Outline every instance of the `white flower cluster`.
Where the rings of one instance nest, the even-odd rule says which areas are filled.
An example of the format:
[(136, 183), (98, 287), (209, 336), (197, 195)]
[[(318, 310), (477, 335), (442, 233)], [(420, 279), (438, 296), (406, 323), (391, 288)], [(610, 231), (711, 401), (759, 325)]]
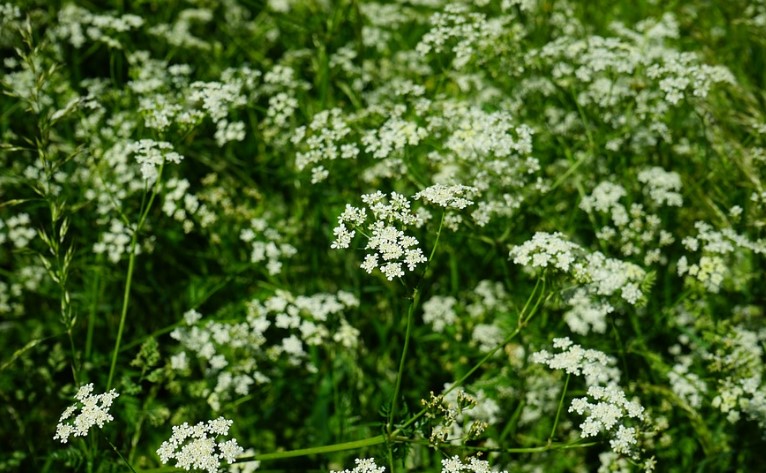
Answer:
[(638, 421), (645, 421), (644, 409), (638, 402), (628, 400), (624, 392), (617, 384), (620, 374), (614, 359), (597, 350), (584, 349), (567, 338), (553, 339), (553, 346), (561, 351), (555, 354), (542, 350), (532, 355), (531, 360), (568, 373), (575, 376), (583, 376), (588, 386), (587, 397), (573, 399), (568, 411), (587, 416), (580, 426), (582, 439), (604, 433), (610, 434), (610, 446), (615, 453), (638, 459), (640, 430), (625, 423), (631, 419)]
[(564, 315), (564, 319), (572, 332), (583, 335), (587, 335), (591, 331), (598, 333), (605, 333), (607, 329), (606, 316), (614, 311), (614, 307), (607, 302), (593, 300), (585, 289), (578, 287), (566, 301), (570, 308)]
[(415, 200), (423, 200), (432, 204), (448, 209), (461, 210), (475, 203), (470, 199), (479, 191), (475, 187), (460, 185), (451, 185), (435, 184), (421, 191), (414, 195)]
[(230, 110), (247, 105), (247, 100), (243, 89), (244, 83), (238, 79), (224, 82), (192, 82), (189, 101), (200, 103), (202, 107), (209, 115), (216, 125), (215, 137), (219, 148), (231, 141), (243, 141), (246, 135), (244, 123), (239, 121), (230, 122), (227, 118)]
[(317, 113), (308, 126), (301, 126), (295, 130), (291, 139), (292, 143), (299, 146), (301, 151), (297, 152), (295, 159), (296, 166), (299, 171), (310, 168), (312, 175), (312, 183), (319, 183), (328, 177), (329, 173), (321, 163), (338, 159), (352, 159), (357, 157), (360, 151), (357, 145), (353, 143), (342, 143), (347, 136), (351, 134), (351, 130), (343, 116), (343, 112), (339, 109), (335, 108)]
[(195, 223), (192, 217), (196, 217), (203, 228), (208, 227), (217, 220), (216, 214), (208, 209), (206, 205), (194, 194), (189, 192), (190, 184), (187, 179), (180, 179), (173, 177), (168, 179), (163, 188), (165, 194), (162, 209), (163, 213), (177, 221), (182, 222), (185, 233), (189, 233), (194, 229)]
[(402, 195), (392, 191), (388, 199), (382, 192), (362, 195), (362, 199), (376, 220), (366, 226), (367, 220), (367, 209), (348, 206), (338, 218), (338, 225), (333, 231), (335, 238), (331, 248), (348, 248), (355, 233), (349, 226), (360, 228), (368, 235), (367, 250), (371, 250), (361, 265), (362, 269), (371, 274), (375, 269), (379, 269), (389, 281), (405, 275), (404, 266), (410, 271), (414, 271), (416, 266), (426, 262), (426, 258), (418, 245), (418, 240), (401, 230), (396, 226), (419, 226), (423, 220), (412, 212), (410, 201)]
[(349, 470), (344, 470), (340, 471), (330, 470), (330, 473), (383, 473), (387, 470), (385, 466), (379, 466), (375, 464), (375, 458), (357, 458), (353, 460), (356, 465), (353, 469)]
[(117, 16), (105, 14), (95, 14), (81, 7), (69, 3), (58, 11), (58, 22), (56, 28), (52, 31), (55, 37), (68, 40), (74, 47), (79, 49), (85, 45), (88, 40), (103, 43), (114, 49), (122, 49), (118, 35), (141, 27), (144, 23), (144, 19), (138, 15), (128, 14)]
[(678, 207), (683, 206), (683, 199), (679, 192), (681, 189), (681, 179), (679, 173), (667, 171), (660, 167), (651, 167), (638, 173), (637, 179), (646, 186), (644, 189), (649, 195), (652, 201), (658, 206), (664, 205)]
[[(663, 228), (663, 222), (657, 213), (650, 213), (640, 203), (634, 203), (627, 207), (619, 200), (629, 194), (623, 186), (605, 180), (596, 186), (591, 193), (583, 198), (580, 204), (581, 209), (591, 214), (599, 213), (608, 216), (612, 225), (606, 225), (598, 230), (597, 236), (600, 240), (617, 245), (620, 252), (627, 257), (643, 255), (643, 263), (648, 266), (657, 263), (664, 264), (667, 260), (661, 250), (674, 242), (674, 236)], [(638, 174), (638, 180), (643, 186), (643, 190), (650, 201), (648, 207), (656, 211), (663, 206), (681, 206), (683, 202), (680, 194), (681, 182), (678, 174), (657, 167), (642, 170)]]
[(659, 87), (665, 94), (665, 99), (671, 104), (675, 105), (690, 95), (702, 98), (706, 97), (711, 86), (716, 83), (735, 83), (734, 77), (728, 69), (722, 66), (699, 65), (697, 57), (694, 53), (686, 53), (674, 52), (663, 57), (663, 64), (654, 64), (647, 69), (647, 77), (659, 80)]
[(596, 211), (601, 213), (612, 212), (612, 219), (616, 221), (624, 221), (624, 212), (617, 215), (615, 213), (625, 208), (619, 205), (619, 200), (628, 194), (622, 185), (612, 183), (608, 181), (603, 181), (594, 188), (590, 195), (585, 196), (581, 201), (579, 207), (586, 212), (590, 213)]
[[(679, 23), (672, 14), (665, 14), (660, 18), (643, 21), (630, 28), (618, 22), (611, 23), (614, 36), (581, 36), (584, 29), (570, 22), (561, 25), (564, 33), (538, 50), (527, 52), (527, 61), (537, 67), (546, 66), (546, 77), (538, 80), (547, 86), (531, 88), (531, 92), (541, 91), (548, 96), (555, 92), (548, 83), (572, 90), (579, 105), (586, 108), (596, 107), (601, 120), (616, 131), (614, 138), (607, 143), (607, 150), (617, 151), (626, 143), (636, 152), (649, 149), (661, 140), (671, 143), (673, 138), (667, 123), (668, 113), (689, 97), (705, 97), (714, 84), (734, 82), (731, 73), (724, 67), (700, 64), (700, 59), (694, 53), (681, 53), (668, 43), (679, 36)], [(551, 107), (552, 128), (560, 132), (577, 133), (577, 114)], [(630, 109), (634, 113), (624, 114), (625, 109)]]
[(709, 364), (711, 371), (719, 375), (718, 392), (712, 401), (712, 405), (726, 415), (728, 420), (733, 423), (739, 421), (743, 413), (748, 418), (757, 422), (761, 428), (766, 430), (766, 384), (763, 379), (764, 342), (766, 344), (766, 330), (754, 331), (737, 325), (718, 342), (720, 347), (712, 353), (705, 353), (704, 357)]
[(515, 264), (537, 268), (541, 268), (554, 267), (565, 272), (569, 272), (573, 264), (577, 259), (582, 248), (575, 244), (565, 239), (562, 234), (558, 232), (554, 233), (536, 232), (531, 239), (520, 245), (516, 246), (510, 250), (510, 256)]
[(188, 471), (194, 469), (207, 471), (209, 473), (218, 473), (221, 461), (225, 461), (230, 464), (234, 463), (237, 457), (243, 453), (243, 448), (238, 444), (236, 439), (222, 441), (217, 438), (227, 436), (233, 421), (221, 417), (205, 422), (201, 422), (191, 426), (187, 423), (177, 426), (173, 426), (171, 439), (163, 442), (157, 452), (163, 465), (175, 459), (175, 467)]
[(645, 271), (637, 265), (608, 257), (599, 252), (588, 253), (581, 247), (564, 239), (560, 233), (551, 234), (538, 232), (528, 241), (512, 249), (510, 255), (515, 263), (534, 268), (554, 267), (570, 275), (579, 285), (567, 301), (573, 307), (565, 315), (565, 320), (573, 332), (587, 334), (591, 329), (602, 334), (606, 329), (606, 316), (614, 311), (612, 305), (601, 299), (616, 296), (631, 305), (638, 305), (645, 297), (640, 287), (647, 275)]
[(585, 349), (579, 345), (575, 344), (567, 337), (553, 339), (553, 347), (561, 352), (552, 354), (545, 350), (541, 350), (531, 355), (531, 362), (545, 365), (552, 369), (562, 370), (569, 374), (576, 376), (584, 376), (587, 385), (603, 385), (619, 382), (620, 371), (615, 367), (616, 361), (599, 350)]
[(454, 308), (458, 300), (451, 296), (444, 296), (434, 295), (422, 304), (423, 316), (423, 321), (427, 324), (431, 325), (432, 329), (436, 332), (443, 333), (446, 327), (452, 327), (458, 320), (458, 316)]
[(183, 156), (173, 151), (173, 147), (170, 143), (162, 141), (156, 141), (149, 139), (144, 139), (127, 144), (127, 153), (135, 155), (135, 159), (139, 163), (141, 172), (143, 177), (148, 183), (152, 183), (157, 179), (158, 173), (157, 168), (161, 166), (166, 162), (178, 164), (183, 160)]
[(347, 350), (355, 350), (359, 344), (359, 331), (347, 322), (344, 313), (358, 307), (360, 301), (353, 295), (342, 290), (335, 294), (321, 293), (308, 296), (295, 296), (285, 291), (278, 292), (264, 301), (254, 299), (247, 304), (246, 320), (241, 322), (204, 320), (199, 312), (191, 310), (184, 314), (185, 326), (177, 328), (171, 333), (171, 337), (180, 343), (182, 350), (170, 358), (170, 367), (183, 375), (188, 375), (192, 360), (195, 365), (201, 365), (211, 385), (200, 393), (215, 411), (221, 410), (221, 403), (235, 396), (249, 395), (254, 386), (269, 383), (272, 371), (285, 368), (278, 363), (285, 361), (289, 366), (302, 367), (311, 372), (315, 370), (308, 357), (309, 347), (341, 347)]
[[(442, 459), (442, 468), (441, 473), (459, 473), (463, 472), (478, 473), (493, 473), (497, 471), (491, 468), (488, 461), (480, 460), (475, 457), (471, 457), (465, 464), (457, 455), (450, 458)], [(508, 473), (507, 471), (499, 472), (500, 473)]]
[(423, 303), (423, 321), (430, 326), (435, 332), (444, 333), (447, 329), (451, 337), (470, 340), (470, 344), (477, 347), (481, 352), (486, 353), (500, 345), (507, 335), (506, 331), (497, 323), (501, 318), (499, 314), (507, 313), (510, 306), (508, 296), (502, 283), (485, 280), (481, 280), (474, 289), (461, 294), (459, 299), (452, 296), (444, 296), (434, 295)]
[(385, 466), (377, 466), (374, 459), (362, 459), (358, 458), (354, 460), (356, 465), (352, 470), (345, 469), (341, 471), (337, 471), (331, 470), (331, 473), (385, 473)]
[[(698, 262), (690, 263), (687, 256), (683, 256), (678, 260), (677, 271), (679, 276), (687, 275), (711, 293), (718, 293), (725, 279), (736, 276), (735, 268), (730, 265), (730, 260), (743, 250), (761, 255), (766, 254), (766, 241), (760, 240), (754, 242), (730, 228), (716, 230), (706, 222), (699, 221), (694, 223), (698, 235), (684, 238), (681, 242), (688, 251), (701, 253)], [(740, 277), (747, 277), (745, 274)]]
[(690, 371), (692, 361), (689, 356), (678, 357), (678, 362), (673, 366), (668, 374), (668, 378), (670, 386), (674, 394), (694, 408), (701, 408), (703, 397), (708, 391), (707, 384), (697, 374)]
[(268, 221), (264, 218), (255, 218), (250, 221), (250, 228), (243, 229), (240, 233), (240, 239), (251, 246), (251, 254), (250, 261), (253, 263), (261, 263), (266, 261), (266, 269), (270, 275), (274, 276), (281, 273), (283, 264), (282, 260), (293, 256), (297, 253), (297, 249), (293, 246), (285, 242), (284, 236), (276, 229), (271, 227)]
[(154, 25), (148, 29), (149, 33), (165, 39), (170, 45), (183, 48), (194, 48), (202, 50), (206, 50), (210, 48), (209, 43), (195, 36), (191, 32), (193, 24), (205, 24), (210, 22), (213, 18), (213, 12), (205, 8), (188, 8), (181, 11), (173, 24), (161, 23)]
[(619, 422), (626, 418), (633, 418), (640, 421), (644, 419), (643, 408), (637, 401), (628, 401), (623, 391), (616, 384), (610, 384), (605, 387), (599, 386), (589, 386), (588, 391), (588, 397), (577, 398), (572, 401), (569, 411), (588, 416), (580, 426), (582, 438), (595, 436), (603, 432), (611, 432), (613, 437), (610, 441), (611, 449), (616, 453), (630, 456), (638, 444), (637, 429), (633, 427), (627, 427)]
[(364, 135), (361, 140), (365, 146), (364, 151), (377, 159), (383, 159), (398, 155), (408, 146), (414, 146), (420, 143), (424, 138), (428, 136), (428, 130), (414, 122), (403, 118), (400, 116), (404, 111), (403, 107), (393, 109), (394, 115), (387, 120), (378, 128), (367, 131)]
[(269, 96), (268, 107), (266, 114), (266, 120), (261, 124), (264, 129), (265, 137), (270, 140), (276, 138), (276, 144), (280, 145), (288, 142), (289, 133), (284, 133), (291, 125), (291, 119), (298, 106), (297, 91), (309, 89), (310, 85), (296, 78), (296, 71), (291, 67), (285, 65), (277, 64), (271, 70), (264, 74), (264, 84), (260, 92)]
[[(432, 27), (423, 37), (416, 47), (416, 51), (423, 56), (433, 53), (439, 53), (450, 48), (455, 56), (452, 66), (456, 69), (462, 69), (471, 61), (478, 49), (489, 43), (502, 32), (502, 24), (492, 21), (488, 21), (483, 14), (470, 12), (464, 4), (447, 4), (443, 12), (436, 12), (430, 19)], [(448, 44), (455, 43), (451, 48)]]
[[(133, 233), (133, 229), (127, 226), (120, 219), (113, 219), (110, 223), (109, 229), (101, 233), (98, 242), (93, 245), (93, 252), (96, 254), (106, 254), (109, 261), (115, 264), (119, 262), (122, 257), (129, 252)], [(136, 245), (136, 254), (140, 254), (142, 251), (141, 245)]]
[(32, 226), (29, 214), (25, 213), (18, 213), (7, 218), (7, 220), (0, 220), (0, 244), (10, 241), (16, 248), (26, 248), (29, 244), (38, 234)]
[[(119, 395), (114, 389), (102, 394), (93, 395), (94, 384), (90, 383), (80, 387), (74, 398), (79, 402), (70, 406), (62, 413), (53, 438), (67, 444), (70, 436), (85, 436), (91, 428), (96, 425), (101, 428), (108, 422), (112, 421), (113, 417), (109, 412), (112, 403)], [(73, 419), (69, 419), (79, 410), (81, 412)]]

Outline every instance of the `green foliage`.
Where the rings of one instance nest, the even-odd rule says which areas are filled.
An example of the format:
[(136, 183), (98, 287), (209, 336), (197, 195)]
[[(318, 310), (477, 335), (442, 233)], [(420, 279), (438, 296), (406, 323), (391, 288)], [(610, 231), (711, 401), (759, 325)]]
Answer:
[(766, 418), (764, 271), (766, 208), (766, 3), (759, 1), (704, 2), (520, 0), (370, 2), (361, 0), (13, 1), (0, 4), (0, 396), (0, 471), (254, 471), (377, 471), (361, 458), (395, 471), (587, 471), (762, 471)]

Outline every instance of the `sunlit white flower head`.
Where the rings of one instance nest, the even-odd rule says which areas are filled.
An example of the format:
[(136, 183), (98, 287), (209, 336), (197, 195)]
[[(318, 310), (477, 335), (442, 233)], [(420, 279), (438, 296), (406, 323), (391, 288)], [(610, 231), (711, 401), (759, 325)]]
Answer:
[(173, 433), (170, 439), (162, 443), (157, 452), (163, 464), (167, 463), (172, 459), (176, 459), (176, 467), (186, 470), (198, 469), (207, 471), (209, 473), (217, 473), (222, 459), (231, 464), (244, 451), (235, 439), (220, 441), (216, 439), (227, 436), (233, 421), (220, 417), (219, 418), (191, 426), (187, 423), (173, 427)]
[[(428, 261), (419, 246), (416, 238), (405, 233), (400, 227), (417, 226), (422, 223), (422, 218), (412, 211), (410, 201), (403, 195), (392, 192), (388, 198), (381, 192), (363, 195), (362, 200), (367, 208), (358, 208), (348, 205), (344, 211), (338, 218), (338, 225), (333, 231), (335, 238), (331, 246), (333, 249), (348, 248), (356, 232), (348, 227), (359, 228), (368, 237), (367, 250), (371, 250), (366, 256), (360, 267), (369, 273), (378, 268), (389, 281), (405, 275), (405, 266), (408, 271), (414, 271), (417, 265)], [(375, 219), (372, 223), (367, 224), (368, 209)]]
[[(84, 436), (88, 433), (89, 429), (95, 425), (102, 428), (105, 423), (113, 420), (113, 416), (108, 412), (114, 400), (120, 395), (113, 389), (108, 392), (103, 394), (93, 395), (94, 384), (90, 383), (80, 387), (75, 397), (78, 402), (68, 407), (62, 414), (54, 436), (54, 440), (59, 440), (63, 443), (67, 443), (70, 436)], [(73, 420), (69, 420), (79, 408), (80, 412)]]

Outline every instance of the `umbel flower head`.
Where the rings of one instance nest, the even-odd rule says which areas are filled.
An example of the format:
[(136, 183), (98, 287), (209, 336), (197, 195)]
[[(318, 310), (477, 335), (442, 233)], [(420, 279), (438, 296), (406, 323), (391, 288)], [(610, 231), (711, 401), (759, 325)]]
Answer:
[(186, 470), (198, 469), (213, 473), (218, 471), (221, 460), (226, 460), (230, 465), (244, 450), (235, 439), (223, 441), (216, 441), (218, 437), (227, 436), (233, 421), (221, 417), (205, 422), (201, 422), (191, 426), (187, 423), (173, 427), (173, 433), (170, 439), (162, 443), (157, 452), (163, 464), (167, 463), (172, 459), (176, 459), (176, 467)]
[[(66, 409), (61, 416), (54, 436), (54, 440), (59, 440), (63, 443), (67, 443), (70, 436), (85, 436), (91, 427), (97, 424), (100, 429), (107, 422), (113, 421), (113, 417), (108, 411), (114, 400), (120, 395), (113, 389), (108, 392), (103, 394), (93, 395), (94, 384), (90, 383), (80, 387), (74, 398), (78, 401)], [(73, 420), (69, 420), (79, 408), (80, 412)]]

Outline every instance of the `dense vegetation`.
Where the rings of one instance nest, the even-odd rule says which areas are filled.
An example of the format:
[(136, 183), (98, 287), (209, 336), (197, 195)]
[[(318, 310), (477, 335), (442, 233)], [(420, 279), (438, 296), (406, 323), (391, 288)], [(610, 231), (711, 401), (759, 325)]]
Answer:
[(464, 472), (766, 471), (765, 235), (766, 218), (766, 1), (401, 0), (377, 3), (358, 0), (19, 0), (0, 4), (0, 328), (0, 471), (93, 472), (229, 471)]

